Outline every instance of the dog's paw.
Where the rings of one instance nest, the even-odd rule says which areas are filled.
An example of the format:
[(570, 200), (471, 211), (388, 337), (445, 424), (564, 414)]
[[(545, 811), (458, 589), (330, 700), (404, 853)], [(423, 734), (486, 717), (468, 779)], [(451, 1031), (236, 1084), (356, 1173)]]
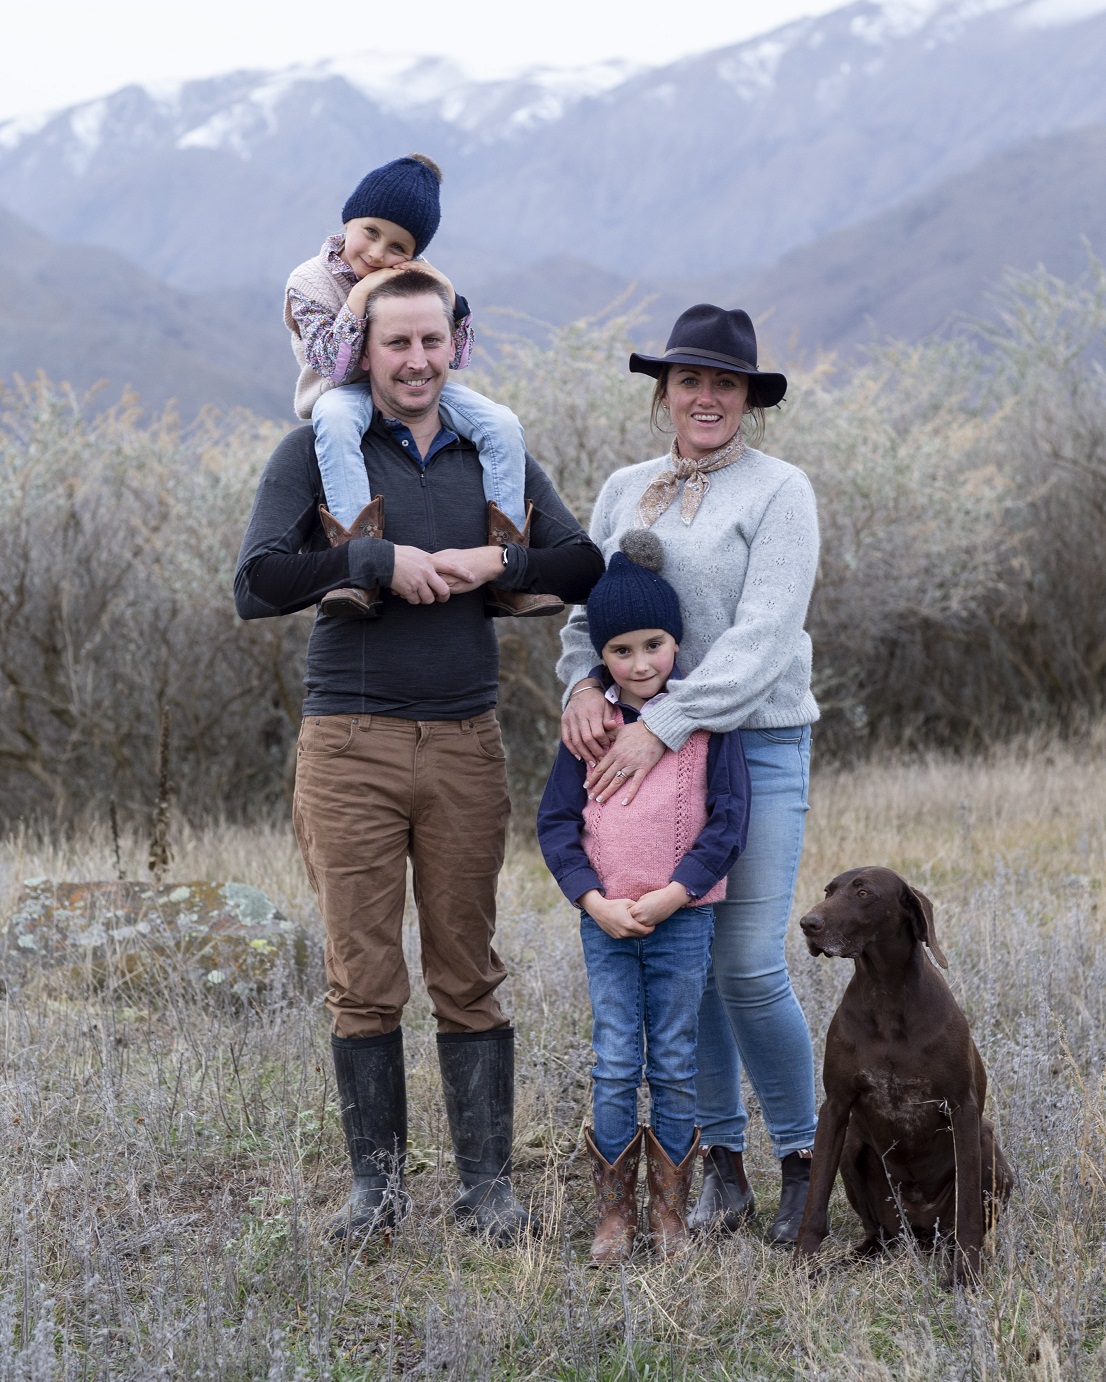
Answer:
[(980, 1286), (982, 1278), (982, 1269), (979, 1251), (964, 1253), (957, 1251), (952, 1264), (943, 1275), (940, 1283), (943, 1290), (975, 1290)]
[(829, 1269), (829, 1262), (817, 1256), (802, 1254), (792, 1251), (787, 1269), (790, 1274), (798, 1276), (804, 1276), (812, 1284), (825, 1277)]
[(808, 1236), (805, 1242), (802, 1237), (796, 1242), (791, 1252), (788, 1270), (793, 1273), (805, 1274), (811, 1282), (825, 1275), (830, 1265), (826, 1254), (821, 1251), (824, 1239), (819, 1238), (815, 1239)]

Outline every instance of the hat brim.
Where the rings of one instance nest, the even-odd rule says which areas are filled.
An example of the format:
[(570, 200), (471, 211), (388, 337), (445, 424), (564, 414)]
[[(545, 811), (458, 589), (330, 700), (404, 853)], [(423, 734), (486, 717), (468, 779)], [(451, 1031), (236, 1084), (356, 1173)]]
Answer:
[(732, 361), (712, 358), (703, 352), (684, 354), (677, 349), (662, 357), (655, 357), (633, 352), (629, 358), (629, 371), (659, 378), (664, 367), (682, 364), (700, 367), (715, 368), (729, 372), (745, 374), (750, 380), (750, 394), (756, 406), (771, 407), (781, 402), (786, 393), (787, 379), (783, 374), (736, 367)]

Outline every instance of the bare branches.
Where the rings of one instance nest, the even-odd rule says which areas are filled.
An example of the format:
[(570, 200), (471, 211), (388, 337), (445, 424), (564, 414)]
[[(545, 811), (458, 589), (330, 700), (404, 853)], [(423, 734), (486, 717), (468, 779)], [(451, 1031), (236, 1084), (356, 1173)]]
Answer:
[[(770, 417), (765, 448), (804, 468), (815, 483), (823, 534), (822, 568), (810, 616), (823, 746), (846, 752), (882, 741), (915, 745), (984, 742), (1043, 724), (1072, 728), (1106, 713), (1106, 564), (1100, 560), (1106, 493), (1106, 273), (1093, 258), (1084, 281), (1067, 285), (1040, 271), (1008, 280), (998, 321), (950, 341), (886, 347), (846, 374), (827, 363), (792, 373), (788, 402)], [(303, 651), (311, 615), (239, 624), (231, 604), (233, 565), (258, 475), (279, 433), (253, 419), (206, 417), (186, 431), (170, 416), (143, 420), (132, 398), (95, 415), (71, 392), (41, 379), (0, 391), (0, 765), (4, 816), (59, 815), (114, 796), (124, 817), (142, 815), (156, 793), (156, 750), (162, 709), (173, 715), (175, 806), (185, 816), (249, 810), (282, 798), (299, 716)], [(509, 340), (481, 384), (520, 413), (532, 451), (583, 520), (609, 474), (668, 448), (649, 428), (649, 382), (625, 370), (630, 338), (641, 332), (630, 316), (551, 330), (546, 344)], [(548, 620), (502, 628), (501, 713), (521, 819), (542, 781), (557, 731), (556, 630)]]
[(170, 735), (171, 723), (169, 711), (163, 709), (161, 716), (158, 763), (157, 795), (152, 824), (148, 868), (158, 886), (163, 882), (172, 859), (172, 853), (169, 836), (171, 784), (170, 779)]
[[(5, 769), (4, 815), (65, 814), (113, 796), (122, 815), (143, 815), (154, 796), (161, 709), (173, 714), (177, 803), (189, 815), (220, 809), (240, 810), (280, 794), (279, 774), (295, 729), (289, 712), (301, 679), (305, 626), (295, 619), (264, 629), (238, 624), (231, 601), (233, 565), (258, 472), (280, 433), (251, 419), (205, 419), (186, 431), (170, 415), (144, 421), (130, 400), (99, 414), (84, 413), (83, 401), (41, 379), (0, 394), (0, 761)], [(280, 694), (285, 705), (276, 716), (259, 710)], [(283, 742), (273, 751), (273, 719)], [(282, 690), (273, 689), (277, 667)]]

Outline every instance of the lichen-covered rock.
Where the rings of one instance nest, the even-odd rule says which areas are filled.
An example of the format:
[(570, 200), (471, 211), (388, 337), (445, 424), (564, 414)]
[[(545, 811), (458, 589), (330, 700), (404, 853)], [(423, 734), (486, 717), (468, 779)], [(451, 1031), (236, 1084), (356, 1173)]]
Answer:
[(152, 985), (175, 974), (213, 990), (224, 985), (244, 998), (266, 988), (278, 966), (302, 975), (307, 961), (308, 936), (302, 927), (281, 915), (264, 892), (245, 884), (201, 882), (159, 886), (131, 881), (70, 883), (40, 878), (25, 880), (23, 893), (8, 928), (9, 955), (53, 969), (66, 968), (74, 979), (85, 978), (97, 983), (120, 981)]

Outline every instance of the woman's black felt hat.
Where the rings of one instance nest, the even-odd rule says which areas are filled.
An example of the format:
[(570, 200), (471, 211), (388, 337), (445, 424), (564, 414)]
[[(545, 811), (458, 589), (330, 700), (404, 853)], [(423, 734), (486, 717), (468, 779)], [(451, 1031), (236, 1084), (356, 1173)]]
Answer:
[(629, 370), (658, 378), (665, 367), (679, 364), (713, 368), (745, 374), (750, 378), (749, 397), (751, 404), (770, 408), (780, 402), (786, 393), (787, 381), (783, 374), (759, 371), (757, 367), (757, 347), (755, 331), (749, 314), (741, 309), (726, 309), (710, 304), (697, 304), (684, 311), (674, 324), (663, 356), (649, 356), (635, 352), (630, 355)]

